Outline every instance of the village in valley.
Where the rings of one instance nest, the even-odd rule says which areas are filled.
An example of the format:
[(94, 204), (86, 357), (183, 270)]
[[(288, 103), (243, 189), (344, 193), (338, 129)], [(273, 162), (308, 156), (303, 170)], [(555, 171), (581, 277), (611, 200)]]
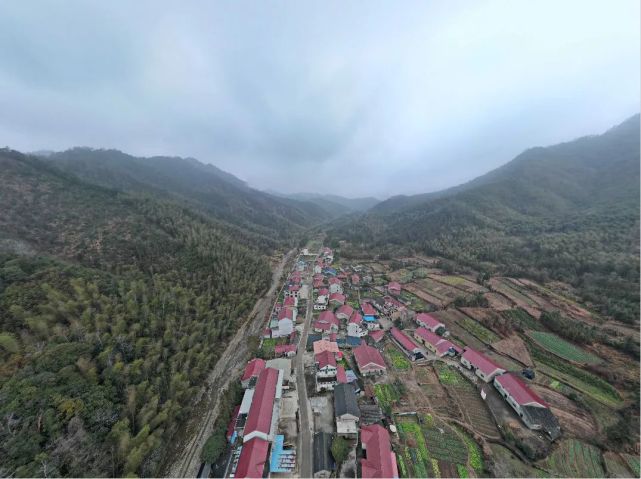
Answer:
[(639, 475), (638, 444), (630, 453), (608, 450), (604, 433), (614, 422), (612, 411), (624, 407), (628, 398), (616, 386), (602, 379), (597, 368), (606, 368), (624, 376), (637, 374), (624, 354), (612, 347), (575, 345), (549, 330), (540, 318), (554, 310), (607, 334), (635, 334), (625, 325), (611, 321), (600, 323), (570, 297), (527, 280), (502, 277), (486, 278), (444, 271), (436, 258), (417, 257), (388, 260), (346, 260), (338, 251), (311, 240), (293, 262), (263, 329), (255, 355), (246, 365), (240, 381), (243, 389), (242, 401), (234, 408), (227, 431), (228, 453), (219, 474), (229, 477), (551, 477), (622, 477)]

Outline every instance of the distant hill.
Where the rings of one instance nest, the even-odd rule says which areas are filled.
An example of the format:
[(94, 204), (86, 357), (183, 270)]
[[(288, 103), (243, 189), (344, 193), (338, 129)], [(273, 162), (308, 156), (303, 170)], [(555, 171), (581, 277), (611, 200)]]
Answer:
[(328, 194), (306, 193), (283, 194), (267, 191), (271, 194), (285, 198), (301, 201), (311, 202), (326, 210), (334, 219), (345, 214), (365, 211), (373, 207), (381, 201), (373, 197), (349, 198), (337, 195)]
[(197, 207), (218, 219), (279, 242), (287, 241), (295, 233), (299, 233), (306, 228), (325, 221), (330, 217), (325, 210), (312, 202), (280, 198), (250, 188), (238, 178), (210, 164), (204, 164), (192, 158), (168, 157), (159, 156), (146, 158), (131, 156), (120, 151), (84, 148), (75, 148), (62, 152), (52, 153), (43, 158), (62, 170), (90, 183), (127, 192), (144, 192), (160, 197), (170, 196), (184, 201), (192, 207)]
[(477, 269), (534, 277), (539, 280), (556, 279), (572, 283), (605, 314), (629, 321), (639, 318), (639, 114), (600, 135), (590, 136), (554, 146), (529, 149), (507, 164), (466, 184), (439, 192), (420, 195), (394, 197), (380, 203), (356, 219), (343, 219), (330, 232), (331, 236), (350, 240), (354, 244), (375, 246), (381, 251), (402, 248), (440, 256)]

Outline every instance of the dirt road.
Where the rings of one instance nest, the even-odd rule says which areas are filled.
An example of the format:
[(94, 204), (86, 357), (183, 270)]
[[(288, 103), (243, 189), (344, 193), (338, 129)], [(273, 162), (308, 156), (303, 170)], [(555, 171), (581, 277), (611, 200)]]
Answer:
[(297, 249), (292, 249), (282, 259), (273, 272), (271, 287), (264, 296), (258, 300), (249, 316), (249, 321), (239, 329), (230, 342), (207, 379), (206, 390), (202, 399), (200, 399), (182, 433), (186, 441), (177, 441), (169, 447), (160, 475), (166, 477), (195, 477), (201, 464), (200, 453), (204, 444), (213, 431), (213, 426), (218, 413), (218, 401), (222, 391), (226, 390), (231, 380), (235, 380), (243, 369), (249, 357), (247, 338), (251, 336), (257, 336), (264, 326), (264, 317), (273, 305), (283, 271), (285, 266)]

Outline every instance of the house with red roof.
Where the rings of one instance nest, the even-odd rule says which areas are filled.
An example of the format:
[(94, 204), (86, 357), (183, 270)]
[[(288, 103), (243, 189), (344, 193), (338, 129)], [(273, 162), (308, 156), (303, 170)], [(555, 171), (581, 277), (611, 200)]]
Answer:
[(378, 312), (371, 303), (367, 302), (363, 302), (361, 305), (361, 309), (363, 314), (363, 316), (374, 316), (374, 317), (378, 316)]
[(385, 335), (385, 331), (381, 329), (377, 330), (371, 331), (369, 333), (369, 337), (372, 341), (375, 344), (379, 343), (383, 339)]
[(313, 350), (315, 355), (325, 351), (329, 351), (336, 355), (340, 354), (339, 345), (335, 342), (324, 340), (318, 340), (313, 343)]
[(452, 356), (462, 353), (462, 349), (448, 340), (445, 339), (424, 327), (419, 327), (414, 332), (414, 337), (418, 343), (424, 345), (427, 350), (440, 357), (447, 355)]
[(337, 306), (344, 305), (346, 298), (343, 294), (339, 293), (331, 293), (329, 297), (329, 303), (334, 306), (336, 307)]
[(297, 351), (297, 344), (282, 344), (280, 345), (275, 345), (274, 348), (275, 355), (278, 357), (286, 357), (290, 358), (296, 355)]
[(354, 310), (351, 306), (347, 304), (344, 304), (337, 309), (335, 314), (338, 319), (347, 321), (351, 317), (354, 312)]
[(267, 461), (269, 446), (269, 442), (258, 437), (254, 438), (244, 443), (238, 460), (234, 474), (234, 478), (261, 478), (264, 476), (265, 466)]
[(245, 443), (254, 438), (260, 438), (268, 441), (272, 440), (275, 428), (278, 421), (278, 414), (274, 414), (275, 409), (277, 411), (282, 393), (283, 371), (273, 368), (265, 368), (260, 374), (255, 388), (247, 418), (243, 432), (243, 442)]
[(392, 295), (399, 296), (401, 293), (402, 288), (400, 283), (396, 282), (392, 282), (388, 283), (387, 288), (388, 293)]
[(337, 374), (337, 364), (335, 354), (326, 350), (315, 355), (316, 372), (315, 377), (316, 387), (316, 391), (319, 392), (326, 390), (333, 390), (335, 385), (338, 383)]
[(343, 293), (342, 283), (341, 280), (336, 277), (333, 277), (328, 279), (329, 289), (330, 293)]
[(285, 308), (296, 308), (298, 304), (298, 298), (291, 296), (284, 298), (282, 305)]
[(246, 389), (251, 386), (255, 383), (259, 375), (265, 368), (265, 360), (258, 358), (254, 358), (248, 362), (246, 366), (242, 377), (241, 378), (241, 384), (244, 389)]
[(389, 434), (385, 428), (378, 424), (363, 426), (360, 429), (361, 444), (364, 456), (361, 460), (361, 478), (397, 478), (399, 477), (395, 454), (392, 450)]
[(337, 371), (336, 376), (338, 385), (339, 384), (345, 384), (348, 382), (346, 372), (343, 366), (341, 365), (337, 365)]
[(416, 317), (415, 322), (420, 326), (427, 329), (433, 333), (437, 333), (441, 335), (445, 335), (446, 329), (445, 325), (434, 317), (427, 313), (419, 313)]
[(298, 298), (300, 294), (300, 285), (296, 284), (292, 284), (287, 287), (287, 288), (285, 292), (285, 296), (292, 296)]
[(315, 332), (326, 333), (338, 332), (340, 322), (336, 317), (333, 312), (329, 311), (323, 311), (316, 320), (312, 323), (312, 327)]
[(271, 337), (275, 338), (289, 336), (294, 329), (294, 324), (296, 316), (296, 309), (284, 308), (278, 313), (277, 319), (270, 321)]
[(314, 279), (313, 282), (313, 289), (316, 290), (322, 288), (324, 284), (323, 279)]
[(353, 353), (355, 361), (362, 376), (367, 376), (384, 374), (386, 371), (386, 365), (380, 352), (376, 348), (366, 345), (362, 345), (354, 348)]
[(347, 335), (354, 337), (363, 337), (368, 334), (368, 330), (366, 326), (364, 326), (363, 319), (362, 315), (358, 311), (354, 311), (350, 317), (347, 326)]
[(465, 347), (461, 356), (461, 363), (467, 368), (471, 370), (486, 383), (490, 381), (496, 376), (505, 372), (505, 370), (484, 355), (468, 347)]
[(535, 430), (544, 430), (554, 441), (560, 434), (560, 426), (558, 420), (553, 414), (545, 401), (541, 398), (523, 382), (523, 380), (513, 373), (500, 374), (494, 378), (494, 386), (507, 402), (515, 411), (528, 428)]
[(411, 361), (415, 361), (424, 357), (421, 349), (419, 345), (415, 342), (401, 330), (393, 326), (390, 331), (393, 340), (400, 348)]

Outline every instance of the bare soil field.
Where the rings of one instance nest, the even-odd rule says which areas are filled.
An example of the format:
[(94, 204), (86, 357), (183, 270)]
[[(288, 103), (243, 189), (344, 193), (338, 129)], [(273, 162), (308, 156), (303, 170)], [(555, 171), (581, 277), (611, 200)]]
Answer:
[(460, 291), (462, 295), (466, 295), (478, 293), (484, 293), (488, 291), (488, 289), (477, 283), (472, 279), (468, 277), (460, 275), (448, 275), (431, 273), (433, 274), (428, 274), (428, 278), (436, 282), (456, 289)]
[(488, 300), (489, 306), (491, 308), (498, 311), (502, 311), (512, 309), (517, 305), (508, 298), (501, 294), (496, 292), (489, 292), (485, 293), (484, 297)]
[(534, 364), (531, 358), (528, 350), (524, 342), (516, 333), (510, 336), (492, 344), (492, 347), (496, 350), (507, 355), (525, 365), (531, 368)]

